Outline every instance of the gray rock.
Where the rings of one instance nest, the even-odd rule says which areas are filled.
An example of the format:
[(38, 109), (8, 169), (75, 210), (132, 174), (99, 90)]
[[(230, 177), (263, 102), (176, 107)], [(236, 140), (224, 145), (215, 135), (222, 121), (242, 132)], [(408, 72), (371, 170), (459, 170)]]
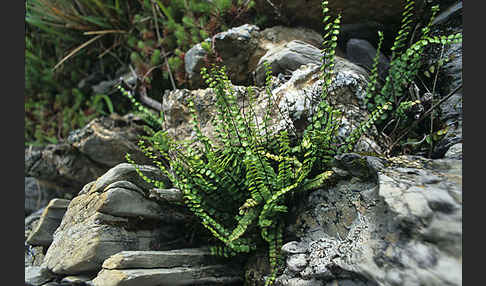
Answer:
[[(29, 245), (25, 240), (25, 246), (24, 257), (25, 267), (34, 266), (41, 266), (44, 256), (44, 247), (40, 246), (35, 246)], [(32, 230), (36, 227), (45, 208), (42, 208), (25, 218), (25, 222), (24, 239), (26, 240), (32, 232)]]
[(149, 178), (155, 180), (167, 180), (161, 171), (156, 167), (145, 165), (134, 165), (127, 163), (121, 163), (110, 169), (96, 180), (95, 182), (89, 185), (89, 190), (84, 188), (83, 189), (82, 193), (86, 193), (103, 192), (111, 188), (119, 186), (123, 188), (128, 189), (145, 194), (154, 186), (142, 179), (137, 172), (137, 167), (141, 173)]
[(183, 203), (183, 196), (182, 192), (178, 189), (174, 188), (168, 189), (161, 189), (155, 188), (150, 190), (150, 198), (156, 199), (158, 201), (173, 203)]
[[(289, 234), (299, 239), (300, 248), (308, 250), (303, 254), (296, 254), (286, 251), (287, 263), (284, 273), (277, 278), (279, 285), (296, 285), (317, 280), (323, 283), (319, 285), (462, 285), (462, 161), (446, 159), (434, 160), (413, 156), (401, 156), (388, 159), (382, 168), (378, 168), (376, 179), (355, 177), (341, 180), (329, 188), (312, 192), (306, 199), (299, 202), (292, 210), (297, 216), (288, 228)], [(302, 270), (300, 265), (306, 265)]]
[[(341, 24), (347, 24), (360, 23), (364, 21), (372, 21), (380, 23), (384, 23), (397, 26), (400, 22), (403, 5), (403, 1), (396, 0), (384, 1), (375, 0), (365, 1), (341, 0), (339, 1), (329, 1), (329, 15), (336, 17), (337, 13), (342, 14)], [(320, 0), (310, 0), (306, 1), (290, 0), (285, 1), (277, 0), (268, 1), (264, 0), (255, 0), (255, 6), (259, 14), (269, 15), (269, 17), (276, 18), (288, 25), (303, 26), (312, 28), (318, 31), (322, 30), (322, 9)], [(419, 8), (424, 1), (420, 0), (416, 2)]]
[(25, 148), (25, 172), (26, 176), (30, 176), (42, 181), (46, 181), (53, 185), (57, 186), (63, 190), (63, 193), (70, 194), (74, 194), (78, 192), (84, 184), (93, 180), (102, 174), (108, 169), (92, 163), (92, 161), (78, 152), (75, 148), (68, 144), (64, 143), (48, 145), (42, 148)]
[[(376, 48), (371, 45), (367, 40), (361, 39), (352, 38), (347, 42), (346, 47), (346, 55), (349, 60), (354, 63), (362, 66), (371, 71), (374, 63), (374, 59), (377, 53)], [(383, 81), (388, 73), (389, 65), (389, 61), (387, 57), (380, 51), (378, 61), (378, 74)]]
[(137, 145), (139, 135), (143, 134), (143, 128), (120, 117), (113, 116), (111, 117), (103, 117), (94, 119), (83, 128), (71, 133), (66, 141), (89, 159), (104, 166), (112, 167), (122, 162), (125, 162), (125, 154), (130, 153), (133, 159), (139, 162), (149, 162), (148, 160), (139, 149)]
[[(432, 47), (426, 51), (426, 57), (428, 65), (437, 65), (439, 59), (446, 60), (444, 65), (440, 68), (438, 76), (436, 92), (438, 97), (443, 97), (451, 93), (462, 84), (462, 64), (462, 43), (457, 44), (447, 45), (443, 47), (439, 46)], [(432, 154), (433, 158), (442, 158), (450, 147), (462, 141), (463, 110), (462, 103), (463, 92), (461, 88), (451, 97), (438, 107), (439, 114), (439, 118), (447, 127), (447, 133), (436, 145)], [(462, 33), (462, 1), (457, 1), (440, 13), (434, 22), (431, 31), (431, 36), (448, 35), (458, 33)]]
[(52, 240), (52, 236), (55, 231), (60, 224), (69, 204), (70, 200), (58, 199), (52, 199), (49, 203), (43, 212), (36, 226), (32, 231), (28, 237), (26, 242), (31, 245), (38, 246), (43, 246), (47, 247), (51, 244)]
[[(290, 79), (283, 84), (278, 85), (271, 90), (270, 107), (268, 103), (268, 96), (263, 88), (254, 88), (254, 102), (253, 109), (258, 121), (261, 123), (266, 113), (270, 111), (268, 133), (272, 134), (285, 128), (291, 129), (290, 134), (300, 134), (305, 128), (313, 115), (314, 109), (321, 97), (322, 81), (320, 77), (320, 66), (313, 64), (307, 64), (294, 71)], [(360, 122), (368, 118), (368, 113), (363, 101), (367, 83), (367, 72), (363, 69), (340, 57), (336, 57), (335, 74), (328, 100), (332, 106), (343, 112), (342, 124), (338, 131), (338, 140), (345, 140), (354, 129), (358, 127)], [(197, 90), (178, 90), (167, 93), (162, 106), (165, 117), (166, 130), (169, 136), (177, 140), (187, 140), (195, 137), (191, 123), (192, 118), (188, 109), (189, 97), (193, 100), (195, 105), (202, 132), (208, 136), (214, 139), (215, 133), (212, 121), (216, 114), (215, 95), (211, 89)], [(359, 140), (357, 146), (357, 151), (361, 151), (379, 153), (382, 149), (378, 134), (374, 127), (371, 127), (368, 134)], [(240, 106), (248, 109), (247, 89), (240, 86), (233, 86)], [(262, 135), (266, 132), (262, 129)]]
[(320, 64), (322, 55), (321, 50), (311, 45), (301, 41), (295, 40), (270, 50), (259, 60), (258, 65), (255, 71), (255, 80), (257, 85), (262, 85), (265, 83), (266, 73), (264, 66), (265, 62), (269, 64), (273, 75), (284, 74), (290, 74), (301, 66), (309, 63)]
[[(185, 71), (187, 75), (190, 85), (194, 87), (200, 87), (205, 85), (202, 78), (200, 75), (201, 68), (205, 66), (205, 59), (209, 53), (203, 49), (201, 44), (197, 44), (191, 48), (185, 53), (184, 57)], [(205, 41), (210, 42), (209, 39)]]
[(86, 272), (94, 272), (100, 270), (104, 260), (112, 255), (125, 250), (158, 250), (163, 244), (183, 237), (184, 228), (180, 226), (181, 220), (175, 217), (178, 213), (177, 209), (167, 210), (150, 200), (145, 198), (137, 191), (118, 187), (112, 188), (103, 188), (113, 182), (99, 178), (99, 188), (94, 188), (84, 194), (79, 195), (72, 200), (59, 227), (54, 234), (54, 239), (45, 256), (43, 265), (55, 273), (68, 275)]
[(453, 159), (462, 160), (462, 143), (457, 143), (449, 148), (444, 157), (444, 158), (449, 159)]
[(65, 277), (60, 281), (63, 283), (68, 283), (71, 285), (85, 285), (85, 283), (93, 279), (94, 277), (83, 275), (75, 275), (71, 276), (67, 276)]
[(25, 193), (24, 200), (24, 210), (26, 216), (44, 207), (48, 204), (50, 200), (58, 196), (58, 192), (56, 189), (46, 186), (40, 182), (36, 178), (30, 177), (25, 177), (25, 185), (24, 189)]
[(296, 241), (292, 241), (283, 245), (281, 250), (283, 253), (288, 255), (293, 254), (299, 254), (306, 253), (307, 251), (307, 245), (304, 245)]
[(204, 248), (196, 248), (192, 249), (178, 249), (166, 251), (123, 251), (112, 256), (105, 260), (102, 266), (105, 269), (122, 269), (145, 268), (169, 268), (183, 266), (196, 266), (205, 264), (206, 265), (213, 263), (215, 257), (210, 255), (209, 250)]
[(131, 269), (111, 270), (103, 269), (93, 281), (95, 286), (150, 286), (155, 285), (166, 286), (189, 285), (225, 285), (237, 282), (242, 281), (239, 271), (223, 265), (210, 265), (212, 266), (190, 267), (160, 268), (150, 269)]
[(47, 269), (39, 266), (33, 266), (31, 267), (26, 267), (25, 270), (25, 284), (29, 286), (39, 286), (52, 280), (56, 277), (50, 273)]
[(287, 257), (286, 263), (288, 270), (295, 272), (299, 272), (305, 269), (307, 265), (307, 259), (306, 254), (294, 254)]
[(25, 148), (25, 174), (57, 187), (58, 190), (62, 190), (62, 194), (71, 194), (70, 198), (75, 194), (86, 184), (95, 180), (113, 166), (126, 161), (124, 157), (126, 153), (130, 153), (133, 159), (140, 163), (151, 163), (137, 147), (138, 136), (143, 134), (143, 127), (128, 119), (114, 115), (110, 117), (103, 117), (95, 119), (82, 128), (71, 132), (66, 141), (59, 144), (54, 144), (39, 148)]
[[(211, 44), (212, 52), (219, 57), (228, 70), (229, 77), (234, 84), (249, 84), (254, 80), (249, 76), (256, 69), (261, 57), (271, 50), (282, 46), (294, 40), (298, 40), (316, 47), (320, 46), (322, 39), (320, 34), (309, 29), (301, 28), (292, 28), (279, 26), (268, 28), (262, 31), (256, 26), (247, 24), (242, 26), (233, 28), (215, 35), (212, 40), (206, 39), (205, 41)], [(189, 49), (185, 56), (185, 71), (189, 79), (190, 86), (192, 89), (206, 87), (200, 75), (200, 68), (206, 65), (205, 59), (209, 53), (201, 47), (200, 43)]]

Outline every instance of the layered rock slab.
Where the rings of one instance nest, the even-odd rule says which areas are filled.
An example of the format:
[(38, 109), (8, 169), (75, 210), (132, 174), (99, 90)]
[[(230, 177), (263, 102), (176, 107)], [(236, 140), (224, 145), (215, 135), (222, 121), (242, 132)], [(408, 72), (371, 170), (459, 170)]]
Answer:
[(31, 245), (40, 246), (38, 245), (48, 247), (51, 243), (53, 238), (53, 234), (57, 228), (60, 224), (70, 202), (69, 200), (59, 199), (52, 199), (49, 203), (41, 215), (39, 221), (28, 237), (26, 242)]
[[(184, 218), (184, 214), (178, 213), (177, 208), (164, 207), (149, 199), (144, 194), (149, 191), (141, 188), (132, 182), (119, 180), (130, 180), (128, 173), (138, 177), (133, 166), (126, 164), (120, 164), (107, 173), (107, 177), (101, 177), (81, 194), (74, 198), (68, 208), (60, 225), (54, 234), (54, 239), (45, 256), (43, 265), (56, 274), (73, 274), (98, 271), (105, 259), (114, 254), (124, 250), (154, 250), (159, 248), (161, 244), (178, 239), (183, 235), (181, 227), (177, 225)], [(151, 176), (150, 171), (155, 171), (155, 167), (145, 166), (140, 168), (147, 176)], [(125, 171), (119, 173), (120, 169)]]
[[(295, 241), (285, 244), (282, 249), (286, 256), (286, 267), (283, 273), (277, 280), (280, 285), (327, 285), (332, 281), (352, 285), (462, 285), (462, 161), (448, 159), (432, 160), (414, 156), (403, 156), (386, 159), (380, 159), (373, 157), (363, 157), (356, 154), (337, 157), (342, 162), (338, 165), (349, 174), (328, 189), (315, 191), (291, 211), (296, 214), (288, 229), (288, 236), (299, 237)], [(357, 172), (357, 169), (368, 169), (372, 172)], [(362, 175), (374, 172), (374, 176)]]
[(189, 249), (180, 249), (165, 251), (124, 251), (116, 254), (108, 258), (103, 264), (103, 269), (93, 281), (94, 285), (138, 285), (199, 285), (203, 284), (208, 285), (229, 285), (242, 281), (242, 273), (238, 269), (230, 266), (232, 265), (222, 265), (218, 258), (210, 255), (208, 248), (193, 248)]

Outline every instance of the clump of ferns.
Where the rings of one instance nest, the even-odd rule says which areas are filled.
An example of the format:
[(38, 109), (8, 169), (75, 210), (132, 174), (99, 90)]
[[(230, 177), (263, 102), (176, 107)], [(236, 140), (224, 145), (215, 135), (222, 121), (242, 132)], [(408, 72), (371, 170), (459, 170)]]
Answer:
[[(366, 92), (365, 102), (369, 110), (373, 110), (387, 102), (391, 102), (391, 108), (382, 114), (377, 123), (392, 139), (394, 131), (399, 131), (395, 134), (403, 134), (403, 129), (412, 124), (417, 124), (417, 120), (423, 120), (425, 113), (430, 114), (430, 112), (424, 112), (423, 106), (425, 101), (430, 101), (434, 94), (429, 92), (420, 97), (416, 83), (418, 74), (423, 68), (423, 57), (425, 48), (433, 44), (438, 44), (443, 46), (462, 42), (462, 34), (458, 33), (449, 35), (435, 36), (428, 36), (435, 16), (439, 9), (438, 5), (431, 7), (431, 16), (428, 22), (421, 30), (419, 37), (413, 43), (407, 44), (408, 41), (413, 42), (414, 33), (412, 33), (414, 20), (413, 21), (415, 1), (411, 0), (407, 0), (402, 15), (401, 25), (391, 49), (392, 53), (390, 63), (389, 71), (381, 88), (378, 79), (378, 60), (383, 38), (383, 34), (378, 32), (379, 40), (377, 52), (372, 69), (369, 83)], [(397, 135), (394, 142), (390, 143), (390, 150), (397, 144), (402, 135)]]
[[(221, 244), (211, 248), (213, 254), (231, 256), (242, 253), (249, 253), (267, 244), (271, 272), (266, 281), (267, 286), (273, 284), (279, 269), (283, 266), (281, 247), (283, 243), (285, 215), (288, 210), (290, 195), (320, 188), (330, 184), (334, 175), (332, 161), (334, 155), (351, 151), (361, 136), (387, 108), (388, 104), (378, 109), (349, 136), (346, 142), (337, 142), (337, 132), (341, 123), (341, 113), (328, 104), (326, 99), (333, 77), (334, 57), (340, 22), (340, 15), (333, 21), (324, 16), (325, 29), (322, 77), (323, 86), (320, 101), (313, 109), (312, 120), (300, 138), (295, 138), (294, 127), (289, 124), (286, 129), (272, 133), (270, 123), (271, 112), (276, 109), (271, 89), (271, 73), (268, 66), (264, 93), (267, 99), (264, 117), (259, 119), (254, 108), (256, 93), (251, 87), (247, 88), (247, 106), (241, 107), (237, 102), (236, 92), (223, 68), (201, 69), (202, 76), (215, 94), (217, 113), (213, 121), (215, 137), (211, 138), (202, 133), (194, 102), (189, 100), (195, 139), (177, 142), (170, 138), (164, 130), (161, 121), (152, 113), (148, 113), (152, 123), (160, 124), (159, 130), (140, 141), (140, 148), (163, 172), (177, 189), (182, 191), (185, 204)], [(327, 1), (323, 1), (323, 15), (328, 13)], [(159, 187), (164, 187), (163, 183), (145, 178)], [(127, 154), (127, 161), (134, 163)]]

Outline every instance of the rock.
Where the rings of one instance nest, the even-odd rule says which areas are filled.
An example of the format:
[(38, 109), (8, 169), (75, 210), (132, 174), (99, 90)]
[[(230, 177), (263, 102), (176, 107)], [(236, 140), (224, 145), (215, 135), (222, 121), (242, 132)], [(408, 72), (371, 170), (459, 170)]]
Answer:
[(92, 280), (93, 277), (84, 275), (77, 275), (75, 276), (68, 276), (64, 277), (61, 281), (61, 283), (68, 283), (71, 285), (85, 285), (85, 283), (91, 280)]
[(458, 143), (450, 147), (444, 156), (445, 159), (451, 159), (462, 160), (462, 143)]
[[(415, 156), (401, 156), (388, 159), (382, 167), (378, 167), (376, 176), (358, 178), (350, 174), (328, 188), (313, 192), (293, 206), (291, 212), (295, 214), (287, 230), (287, 236), (296, 237), (299, 242), (295, 241), (284, 245), (287, 264), (281, 276), (277, 276), (276, 284), (282, 285), (462, 285), (462, 161), (446, 159), (433, 160)], [(369, 162), (366, 156), (361, 159)]]
[(168, 268), (182, 266), (187, 266), (208, 265), (215, 261), (215, 257), (211, 255), (208, 249), (202, 248), (194, 248), (192, 249), (178, 249), (166, 251), (123, 251), (112, 256), (105, 260), (102, 266), (105, 269), (122, 269), (145, 268)]
[[(256, 26), (247, 24), (215, 35), (212, 40), (204, 40), (211, 44), (214, 53), (222, 62), (227, 68), (229, 77), (234, 84), (251, 84), (253, 80), (250, 75), (254, 72), (261, 58), (269, 51), (275, 49), (281, 49), (282, 46), (294, 40), (298, 40), (315, 47), (319, 47), (322, 41), (320, 34), (309, 29), (301, 28), (293, 28), (278, 26), (269, 28), (262, 31)], [(200, 71), (201, 67), (206, 66), (206, 59), (208, 52), (202, 48), (200, 43), (189, 49), (185, 56), (185, 71), (188, 76), (191, 89), (206, 87), (200, 75)]]
[[(294, 71), (290, 79), (281, 85), (274, 80), (275, 86), (271, 91), (272, 95), (271, 106), (268, 106), (268, 96), (263, 88), (254, 88), (254, 103), (253, 107), (257, 118), (261, 122), (266, 113), (270, 110), (269, 134), (285, 128), (289, 128), (298, 134), (304, 130), (313, 114), (311, 100), (319, 101), (323, 82), (320, 78), (320, 66), (313, 64), (307, 64)], [(367, 83), (367, 72), (361, 68), (340, 57), (336, 57), (335, 74), (334, 80), (330, 89), (331, 93), (328, 97), (330, 104), (341, 111), (345, 111), (342, 126), (338, 131), (338, 139), (343, 140), (364, 120), (368, 118), (366, 107), (363, 101)], [(211, 89), (198, 90), (177, 90), (166, 93), (162, 107), (165, 117), (165, 125), (168, 135), (177, 140), (187, 140), (195, 137), (190, 123), (192, 119), (188, 109), (189, 98), (193, 99), (202, 131), (211, 138), (215, 135), (212, 120), (216, 115), (215, 96)], [(357, 146), (357, 150), (376, 153), (380, 152), (382, 143), (378, 142), (377, 131), (372, 127), (368, 135), (361, 138)], [(248, 109), (248, 101), (246, 88), (239, 86), (233, 86), (241, 108), (245, 104)]]
[(85, 193), (103, 192), (109, 187), (120, 187), (138, 192), (142, 194), (148, 193), (149, 189), (153, 188), (153, 185), (141, 178), (137, 172), (137, 168), (147, 177), (154, 180), (163, 180), (168, 181), (160, 170), (159, 168), (147, 165), (140, 165), (134, 166), (128, 163), (121, 163), (110, 169), (96, 180), (94, 183), (89, 182), (89, 189), (84, 187), (80, 194)]
[(31, 177), (25, 177), (25, 185), (24, 189), (25, 193), (24, 202), (24, 206), (25, 216), (29, 215), (38, 210), (44, 207), (48, 204), (50, 200), (58, 196), (58, 193), (56, 189), (48, 187), (41, 183), (35, 178)]
[(26, 176), (30, 176), (40, 180), (49, 182), (51, 185), (55, 185), (62, 189), (63, 193), (74, 194), (86, 183), (93, 180), (105, 172), (108, 169), (92, 163), (92, 161), (78, 152), (75, 148), (68, 144), (64, 143), (56, 144), (52, 144), (42, 148), (25, 148), (25, 172)]
[(96, 179), (113, 166), (126, 161), (124, 157), (126, 153), (130, 153), (135, 160), (140, 163), (150, 162), (137, 147), (138, 135), (143, 134), (143, 127), (130, 120), (115, 116), (110, 117), (103, 117), (95, 119), (83, 128), (73, 131), (66, 141), (59, 144), (53, 144), (40, 148), (25, 148), (25, 176), (31, 176), (62, 191), (62, 194), (71, 194), (70, 198), (75, 194), (86, 184)]
[[(461, 42), (458, 44), (447, 45), (442, 49), (442, 45), (435, 45), (426, 50), (425, 56), (428, 65), (434, 65), (437, 69), (437, 62), (442, 58), (446, 63), (440, 67), (436, 85), (436, 95), (440, 97), (444, 97), (452, 92), (461, 85), (463, 81), (462, 76), (462, 53), (463, 51)], [(449, 148), (453, 145), (462, 142), (462, 137), (463, 113), (462, 102), (463, 93), (462, 88), (455, 92), (452, 96), (438, 107), (440, 121), (446, 126), (447, 130), (446, 134), (436, 145), (433, 151), (432, 158), (442, 158)], [(431, 36), (448, 35), (458, 33), (462, 33), (462, 1), (456, 1), (444, 10), (437, 16), (431, 29)]]
[(258, 45), (258, 34), (260, 29), (254, 25), (245, 24), (245, 25), (230, 29), (230, 30), (216, 34), (213, 38), (215, 51), (223, 60), (224, 65), (227, 67), (229, 76), (234, 84), (248, 84), (248, 76), (249, 72), (248, 65), (250, 57), (256, 49)]
[(255, 71), (255, 80), (257, 85), (264, 85), (266, 76), (266, 71), (264, 65), (265, 62), (269, 64), (273, 75), (284, 74), (290, 74), (301, 66), (309, 63), (313, 63), (319, 65), (321, 62), (322, 53), (318, 48), (300, 41), (294, 40), (276, 48), (270, 50), (259, 60), (258, 65)]
[(149, 269), (131, 269), (111, 270), (103, 269), (93, 281), (95, 286), (147, 286), (158, 285), (162, 286), (193, 285), (229, 285), (242, 281), (238, 270), (230, 268), (224, 265), (209, 265), (211, 266), (189, 267), (161, 268)]
[[(371, 71), (374, 63), (374, 59), (376, 55), (376, 50), (367, 40), (361, 39), (352, 38), (347, 42), (346, 47), (346, 57), (352, 62), (359, 65), (364, 67), (368, 70)], [(380, 51), (378, 60), (378, 64), (377, 68), (379, 77), (383, 80), (385, 80), (389, 67), (389, 61), (387, 57)]]
[(30, 267), (26, 267), (25, 270), (25, 284), (29, 286), (39, 286), (52, 280), (56, 277), (50, 273), (47, 269), (39, 266), (32, 266)]
[(34, 266), (41, 266), (44, 256), (44, 247), (40, 246), (34, 246), (29, 245), (26, 241), (32, 232), (33, 229), (35, 229), (45, 208), (41, 208), (41, 209), (33, 213), (25, 218), (25, 228), (24, 232), (25, 246), (24, 257), (25, 267)]
[(137, 143), (139, 139), (139, 135), (143, 134), (143, 127), (119, 117), (113, 116), (111, 117), (103, 117), (94, 119), (84, 127), (71, 133), (66, 141), (89, 159), (104, 166), (112, 167), (122, 162), (125, 162), (125, 154), (129, 153), (137, 162), (148, 162), (148, 160), (138, 148)]
[[(364, 1), (344, 0), (339, 1), (329, 1), (328, 8), (330, 9), (329, 14), (334, 17), (339, 13), (342, 15), (341, 23), (346, 24), (360, 23), (368, 21), (372, 21), (390, 25), (399, 25), (404, 2), (399, 0), (381, 1), (376, 0), (363, 2)], [(255, 0), (255, 6), (259, 14), (264, 14), (288, 25), (299, 26), (304, 26), (318, 31), (322, 31), (322, 9), (320, 0), (311, 0), (303, 2), (296, 0), (274, 0), (270, 1), (262, 0)], [(419, 8), (421, 7), (424, 1), (416, 1)]]
[(155, 188), (150, 190), (150, 198), (157, 199), (155, 200), (164, 202), (173, 203), (183, 203), (183, 196), (182, 192), (178, 189), (174, 188), (168, 189), (159, 189)]
[[(199, 87), (206, 86), (200, 74), (201, 68), (206, 66), (206, 59), (208, 52), (202, 48), (201, 42), (191, 48), (185, 53), (184, 58), (185, 72), (189, 80), (189, 84), (193, 87)], [(209, 39), (205, 41), (209, 43), (211, 42)]]
[(27, 239), (27, 243), (31, 245), (38, 246), (43, 246), (47, 247), (51, 244), (52, 240), (52, 236), (55, 231), (60, 224), (63, 217), (66, 211), (70, 201), (63, 199), (52, 199), (49, 203), (43, 212), (36, 226), (29, 235)]
[[(247, 24), (216, 34), (212, 39), (212, 45), (214, 48), (214, 53), (221, 59), (228, 70), (230, 77), (234, 83), (239, 84), (248, 83), (248, 63), (251, 55), (257, 47), (258, 43), (258, 38), (259, 28), (254, 25)], [(192, 87), (200, 87), (203, 83), (199, 73), (200, 68), (204, 66), (204, 60), (207, 54), (200, 43), (187, 52), (185, 56), (185, 70)]]
[[(58, 274), (72, 275), (85, 272), (90, 273), (99, 271), (104, 260), (112, 255), (125, 250), (160, 250), (164, 244), (173, 242), (183, 237), (184, 233), (183, 221), (187, 219), (187, 213), (183, 212), (182, 207), (160, 205), (148, 199), (140, 191), (133, 188), (124, 188), (131, 185), (126, 182), (112, 182), (117, 178), (129, 179), (135, 175), (133, 167), (128, 164), (122, 164), (108, 171), (107, 175), (98, 179), (88, 192), (79, 195), (72, 200), (59, 227), (54, 234), (54, 239), (45, 256), (43, 265)], [(142, 170), (154, 171), (152, 166), (142, 166)], [(144, 189), (137, 185), (137, 189)]]

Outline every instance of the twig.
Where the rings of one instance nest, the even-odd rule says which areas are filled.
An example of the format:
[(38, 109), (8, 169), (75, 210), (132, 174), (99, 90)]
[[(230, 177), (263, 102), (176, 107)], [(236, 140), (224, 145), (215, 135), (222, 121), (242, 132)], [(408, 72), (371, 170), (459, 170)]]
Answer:
[[(432, 94), (431, 102), (433, 102), (433, 97), (435, 93), (436, 85), (438, 78), (439, 70), (439, 66), (437, 66), (436, 72), (433, 85), (432, 91), (431, 95)], [(433, 112), (430, 117), (430, 131), (431, 135), (433, 131), (433, 123), (434, 119)], [(433, 150), (433, 143), (431, 139), (429, 149), (429, 156), (430, 158)], [(444, 50), (444, 45), (442, 45), (441, 54), (439, 58), (439, 62), (442, 59)]]
[(161, 110), (162, 112), (162, 104), (159, 102), (151, 98), (147, 95), (145, 86), (141, 85), (139, 89), (140, 91), (140, 99), (143, 103), (152, 108), (160, 112)]
[(85, 47), (92, 43), (103, 36), (105, 34), (101, 34), (92, 38), (79, 46), (72, 51), (59, 62), (53, 69), (54, 71), (68, 59), (75, 54)]
[(109, 34), (117, 33), (122, 34), (127, 33), (127, 31), (121, 30), (101, 30), (97, 31), (91, 31), (85, 32), (82, 34), (87, 35), (92, 35)]

